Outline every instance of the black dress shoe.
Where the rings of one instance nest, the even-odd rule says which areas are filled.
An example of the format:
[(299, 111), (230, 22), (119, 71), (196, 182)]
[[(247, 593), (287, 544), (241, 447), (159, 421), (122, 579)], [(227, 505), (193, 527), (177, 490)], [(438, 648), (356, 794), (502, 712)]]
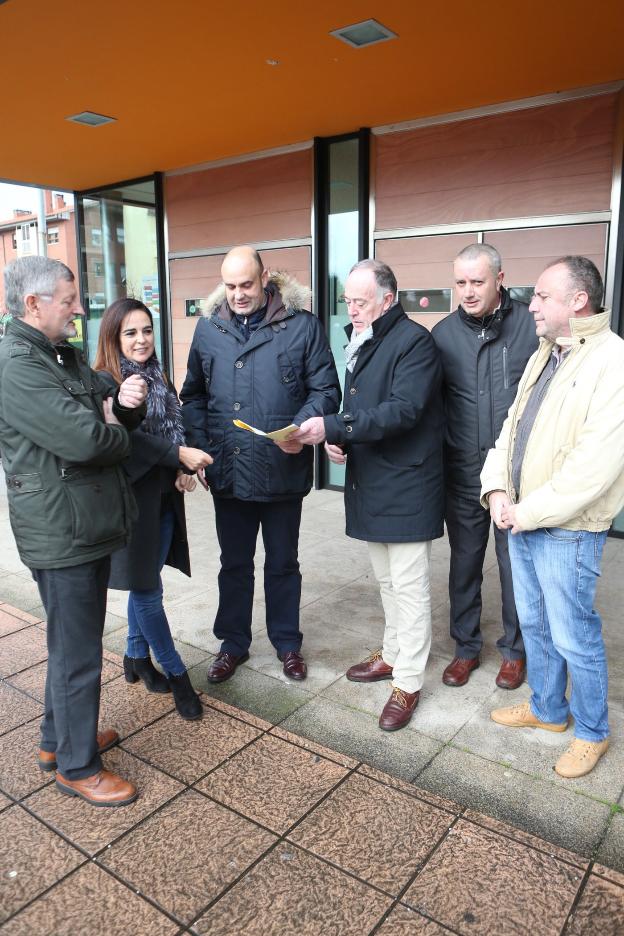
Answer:
[(219, 683), (227, 680), (233, 675), (237, 667), (249, 659), (249, 653), (238, 656), (222, 651), (217, 654), (217, 656), (208, 669), (207, 676), (208, 681), (212, 683)]
[(303, 657), (299, 651), (288, 651), (282, 654), (278, 654), (278, 659), (283, 662), (283, 673), (289, 678), (300, 681), (305, 679), (307, 675), (307, 666)]

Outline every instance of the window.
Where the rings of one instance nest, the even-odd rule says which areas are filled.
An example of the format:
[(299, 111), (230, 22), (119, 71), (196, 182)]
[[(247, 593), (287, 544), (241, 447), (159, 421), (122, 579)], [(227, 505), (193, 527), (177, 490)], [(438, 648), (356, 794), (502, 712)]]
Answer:
[(94, 263), (94, 276), (104, 276), (104, 263), (96, 261)]
[(15, 231), (12, 236), (12, 245), (14, 250), (17, 250), (17, 232)]
[(101, 229), (97, 228), (92, 228), (91, 233), (91, 242), (92, 246), (99, 247), (102, 245), (102, 233)]
[(47, 244), (55, 244), (59, 243), (59, 228), (49, 228), (47, 232)]

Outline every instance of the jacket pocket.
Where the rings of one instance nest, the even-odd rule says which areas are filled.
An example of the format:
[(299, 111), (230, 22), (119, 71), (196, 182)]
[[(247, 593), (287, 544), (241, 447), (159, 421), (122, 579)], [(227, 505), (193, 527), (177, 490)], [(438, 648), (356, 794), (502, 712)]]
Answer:
[(131, 516), (126, 519), (126, 514), (130, 512), (131, 505), (124, 496), (120, 480), (115, 471), (107, 470), (98, 471), (68, 468), (63, 470), (61, 476), (70, 510), (71, 519), (72, 545), (80, 547), (94, 546), (119, 538), (126, 530), (127, 522), (135, 518)]
[(279, 374), (281, 383), (287, 390), (294, 400), (301, 401), (305, 398), (305, 391), (301, 377), (300, 369), (295, 366), (287, 353), (283, 352), (278, 355), (279, 369)]
[(210, 388), (211, 382), (212, 360), (211, 358), (202, 358), (202, 371), (203, 371), (206, 394), (209, 395)]
[(17, 543), (29, 551), (37, 550), (47, 545), (50, 531), (50, 526), (46, 497), (40, 472), (9, 475), (6, 479), (10, 519)]
[(508, 349), (506, 345), (504, 345), (502, 351), (503, 380), (504, 389), (508, 390), (510, 387), (509, 372), (508, 353)]
[(213, 463), (205, 468), (205, 476), (208, 483), (218, 488), (222, 485), (225, 459), (224, 446), (224, 429), (220, 427), (213, 427), (209, 425), (207, 428), (207, 445), (206, 449), (213, 459)]

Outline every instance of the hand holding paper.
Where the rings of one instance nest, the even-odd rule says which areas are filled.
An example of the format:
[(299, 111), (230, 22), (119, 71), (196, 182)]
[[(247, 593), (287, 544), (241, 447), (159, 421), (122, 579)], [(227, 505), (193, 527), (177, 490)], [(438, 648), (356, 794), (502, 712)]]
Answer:
[(267, 432), (251, 426), (239, 419), (234, 419), (233, 422), (238, 428), (253, 432), (254, 434), (265, 437), (275, 442), (284, 442), (293, 433), (297, 431), (298, 427), (293, 424), (271, 432)]

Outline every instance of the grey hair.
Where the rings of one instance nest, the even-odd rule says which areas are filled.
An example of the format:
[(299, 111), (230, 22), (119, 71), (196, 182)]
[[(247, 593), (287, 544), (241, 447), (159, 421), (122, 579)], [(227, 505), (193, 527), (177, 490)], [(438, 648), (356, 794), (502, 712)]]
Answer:
[(365, 259), (353, 265), (349, 273), (359, 270), (369, 270), (373, 272), (378, 288), (380, 292), (380, 296), (391, 291), (394, 300), (396, 300), (398, 286), (395, 274), (389, 266), (381, 261), (374, 259)]
[(577, 290), (586, 292), (588, 297), (588, 304), (594, 313), (601, 311), (604, 290), (602, 278), (595, 264), (588, 258), (578, 255), (568, 255), (557, 259), (548, 264), (545, 270), (558, 265), (566, 266), (572, 293)]
[(9, 314), (16, 318), (22, 318), (25, 313), (24, 299), (28, 295), (52, 295), (56, 292), (57, 282), (62, 279), (71, 282), (75, 279), (73, 272), (62, 262), (39, 256), (29, 256), (16, 259), (4, 269), (5, 300), (6, 308)]
[(480, 244), (471, 244), (461, 250), (455, 259), (469, 261), (476, 260), (482, 257), (486, 257), (492, 272), (495, 277), (501, 272), (502, 266), (502, 261), (498, 250), (489, 244), (482, 243)]

